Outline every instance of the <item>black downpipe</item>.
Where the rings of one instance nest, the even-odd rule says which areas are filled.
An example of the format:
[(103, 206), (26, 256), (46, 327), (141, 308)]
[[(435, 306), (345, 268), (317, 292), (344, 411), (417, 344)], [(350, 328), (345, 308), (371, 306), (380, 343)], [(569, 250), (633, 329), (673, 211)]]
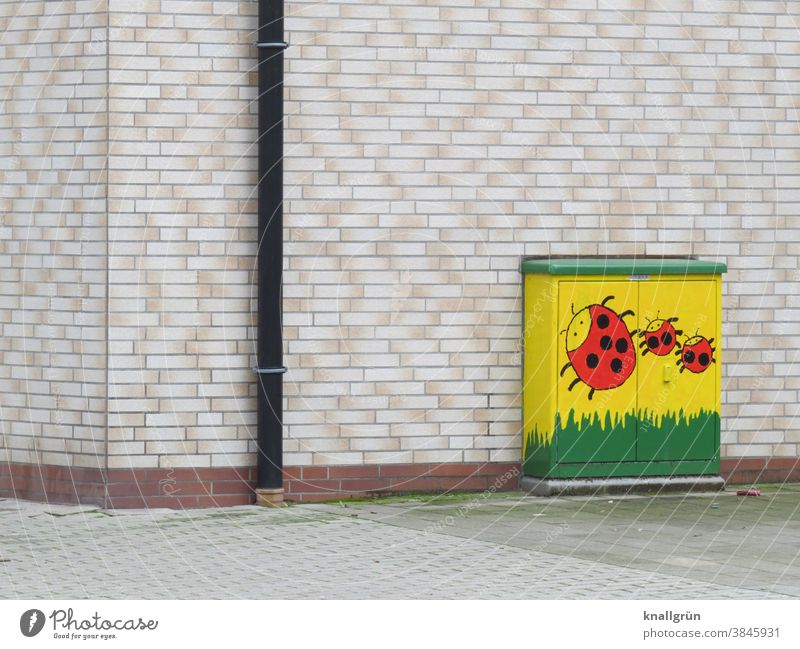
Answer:
[(258, 453), (256, 491), (258, 504), (275, 505), (282, 503), (283, 468), (282, 381), (284, 371), (282, 345), (283, 198), (283, 52), (287, 45), (283, 40), (283, 0), (259, 0), (258, 59), (259, 96), (258, 103), (258, 155), (259, 159), (258, 210), (258, 331), (256, 372), (259, 380), (257, 434)]

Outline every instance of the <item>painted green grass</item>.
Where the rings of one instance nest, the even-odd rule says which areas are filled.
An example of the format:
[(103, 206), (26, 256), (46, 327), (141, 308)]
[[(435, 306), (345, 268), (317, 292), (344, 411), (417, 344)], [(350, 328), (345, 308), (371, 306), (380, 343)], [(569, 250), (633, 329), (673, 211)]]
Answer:
[(685, 413), (682, 409), (675, 413), (667, 413), (663, 415), (656, 415), (645, 410), (640, 418), (638, 433), (659, 436), (673, 435), (692, 437), (695, 431), (711, 422), (719, 427), (720, 416), (717, 412), (704, 409), (691, 413)]
[[(614, 416), (607, 410), (604, 415), (595, 413), (577, 418), (571, 409), (563, 423), (560, 414), (556, 414), (554, 424), (555, 435), (564, 434), (573, 438), (579, 435), (587, 441), (595, 437), (599, 439), (613, 430), (619, 434), (646, 435), (664, 439), (668, 436), (685, 437), (690, 440), (699, 428), (708, 425), (709, 419), (719, 426), (719, 413), (704, 409), (687, 414), (681, 409), (676, 412), (659, 414), (646, 410), (642, 411), (638, 417), (632, 412)], [(526, 459), (538, 448), (548, 445), (547, 436), (535, 428), (528, 433), (526, 443)]]

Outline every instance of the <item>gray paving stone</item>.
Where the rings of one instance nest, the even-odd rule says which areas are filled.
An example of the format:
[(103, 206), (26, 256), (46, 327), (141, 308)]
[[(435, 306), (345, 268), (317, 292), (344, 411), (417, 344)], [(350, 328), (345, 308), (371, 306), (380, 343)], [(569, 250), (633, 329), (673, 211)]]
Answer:
[[(797, 596), (798, 553), (792, 539), (798, 538), (795, 492), (760, 505), (725, 502), (726, 513), (708, 509), (709, 497), (659, 499), (639, 497), (611, 502), (586, 498), (526, 499), (517, 497), (482, 500), (464, 515), (462, 502), (401, 501), (338, 505), (298, 506), (277, 510), (243, 507), (214, 511), (151, 511), (101, 512), (92, 508), (49, 507), (17, 501), (0, 501), (0, 598), (246, 598), (593, 598), (773, 598)], [(752, 543), (754, 538), (770, 540), (772, 552)], [(705, 528), (706, 539), (692, 535)]]

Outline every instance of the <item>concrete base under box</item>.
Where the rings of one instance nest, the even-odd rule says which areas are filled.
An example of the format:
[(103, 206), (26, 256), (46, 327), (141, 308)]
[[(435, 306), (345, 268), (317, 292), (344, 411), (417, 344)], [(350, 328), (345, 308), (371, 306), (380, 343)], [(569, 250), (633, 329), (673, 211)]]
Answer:
[(726, 483), (721, 476), (688, 476), (632, 478), (555, 479), (525, 476), (520, 479), (520, 489), (528, 495), (544, 497), (562, 495), (584, 495), (646, 493), (692, 491), (721, 491)]

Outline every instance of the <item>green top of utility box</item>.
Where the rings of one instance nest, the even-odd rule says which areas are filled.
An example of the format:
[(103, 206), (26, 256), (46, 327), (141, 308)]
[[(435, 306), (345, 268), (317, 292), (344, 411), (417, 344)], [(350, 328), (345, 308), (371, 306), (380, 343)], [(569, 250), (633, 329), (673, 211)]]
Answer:
[(687, 258), (608, 258), (586, 257), (570, 257), (566, 258), (540, 258), (522, 259), (519, 270), (523, 273), (559, 275), (678, 275), (701, 274), (722, 274), (728, 269), (724, 263)]

